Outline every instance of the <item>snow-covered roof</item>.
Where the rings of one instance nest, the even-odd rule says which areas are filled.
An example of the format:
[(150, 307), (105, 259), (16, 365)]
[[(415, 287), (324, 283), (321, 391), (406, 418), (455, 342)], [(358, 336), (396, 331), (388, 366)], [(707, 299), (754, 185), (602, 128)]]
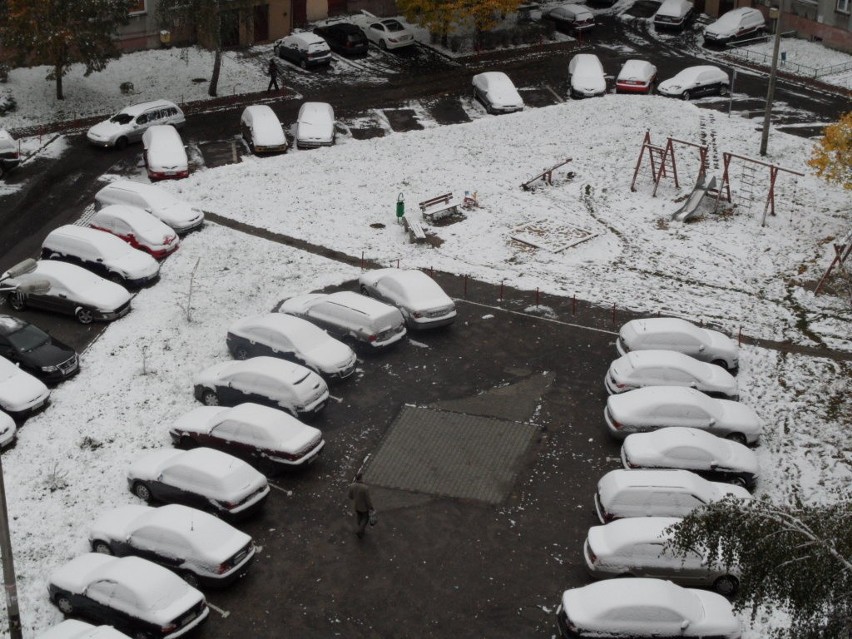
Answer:
[[(613, 616), (615, 611), (625, 608), (629, 608), (636, 611), (643, 609), (652, 610), (659, 607), (675, 609), (680, 615), (693, 621), (703, 619), (704, 612), (699, 599), (688, 590), (675, 585), (671, 582), (659, 579), (639, 578), (624, 578), (596, 582), (583, 587), (565, 591), (561, 600), (572, 621), (582, 628), (596, 627), (603, 621)], [(641, 613), (635, 612), (638, 620)]]
[(595, 548), (605, 548), (612, 553), (617, 553), (625, 551), (638, 544), (643, 544), (658, 541), (665, 541), (671, 537), (671, 533), (665, 533), (665, 529), (683, 520), (676, 517), (636, 517), (616, 520), (603, 525), (590, 528), (588, 538)]
[(130, 115), (134, 117), (151, 109), (160, 108), (177, 107), (174, 103), (164, 100), (156, 100), (147, 102), (139, 103), (125, 107), (119, 112)]

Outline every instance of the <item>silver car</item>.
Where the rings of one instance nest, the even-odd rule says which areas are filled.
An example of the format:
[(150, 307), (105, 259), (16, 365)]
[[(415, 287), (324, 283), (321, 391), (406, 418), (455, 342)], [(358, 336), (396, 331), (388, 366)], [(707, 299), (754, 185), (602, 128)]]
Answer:
[(737, 342), (721, 332), (700, 327), (686, 320), (675, 318), (648, 318), (629, 321), (621, 327), (616, 345), (620, 355), (624, 355), (628, 352), (639, 350), (672, 350), (688, 355), (698, 360), (715, 364), (729, 371), (735, 371), (738, 367), (739, 348)]
[(112, 117), (91, 127), (87, 133), (87, 140), (95, 146), (106, 147), (124, 148), (128, 143), (140, 141), (146, 130), (153, 125), (170, 125), (180, 128), (185, 124), (184, 114), (176, 104), (165, 100), (160, 100), (128, 106)]
[(448, 325), (454, 322), (457, 313), (454, 302), (432, 278), (418, 270), (387, 268), (366, 272), (360, 276), (359, 283), (362, 294), (372, 297), (398, 308), (405, 320), (407, 327), (411, 329), (420, 329), (435, 328)]

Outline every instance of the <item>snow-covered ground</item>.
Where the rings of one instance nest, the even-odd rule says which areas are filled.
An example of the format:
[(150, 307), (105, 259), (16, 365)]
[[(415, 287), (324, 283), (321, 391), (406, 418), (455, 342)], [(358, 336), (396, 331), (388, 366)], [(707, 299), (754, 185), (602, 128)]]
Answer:
[[(808, 77), (814, 77), (823, 82), (852, 90), (852, 55), (826, 48), (818, 43), (796, 38), (781, 38), (779, 53), (779, 70)], [(730, 54), (744, 56), (749, 60), (762, 64), (771, 65), (774, 44), (771, 38), (769, 41), (731, 50)]]

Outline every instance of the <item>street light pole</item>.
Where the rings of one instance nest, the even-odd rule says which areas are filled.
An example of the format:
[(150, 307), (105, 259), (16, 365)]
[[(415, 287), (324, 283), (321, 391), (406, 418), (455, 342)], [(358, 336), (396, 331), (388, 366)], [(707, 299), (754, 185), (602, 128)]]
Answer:
[(22, 639), (22, 634), (20, 614), (18, 604), (17, 590), (8, 520), (5, 489), (2, 465), (2, 456), (0, 456), (0, 554), (2, 554), (2, 567), (7, 611), (9, 623), (9, 632), (10, 639)]
[(769, 15), (770, 19), (774, 19), (775, 31), (775, 36), (772, 61), (769, 79), (761, 140), (760, 153), (761, 156), (766, 156), (770, 124), (771, 109), (774, 96), (780, 45), (780, 10), (778, 6), (774, 6), (769, 8)]

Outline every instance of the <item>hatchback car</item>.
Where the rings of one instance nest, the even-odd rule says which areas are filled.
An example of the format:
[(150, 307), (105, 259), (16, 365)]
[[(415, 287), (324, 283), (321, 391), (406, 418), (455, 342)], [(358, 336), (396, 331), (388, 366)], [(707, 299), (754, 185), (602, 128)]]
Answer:
[(362, 12), (352, 17), (353, 23), (360, 27), (368, 40), (384, 50), (401, 48), (415, 45), (416, 41), (412, 32), (396, 18), (380, 18), (363, 10)]
[(140, 141), (145, 131), (152, 125), (170, 125), (180, 128), (185, 124), (185, 116), (179, 107), (173, 103), (165, 100), (159, 100), (128, 106), (109, 119), (93, 126), (88, 130), (87, 137), (88, 141), (95, 146), (123, 148), (130, 142)]
[(660, 516), (617, 520), (607, 524), (590, 528), (584, 546), (584, 556), (587, 570), (594, 579), (621, 577), (644, 577), (666, 579), (683, 586), (698, 587), (711, 587), (723, 596), (732, 596), (736, 591), (739, 584), (737, 567), (728, 569), (711, 560), (706, 554), (693, 551), (675, 552), (670, 545), (673, 534), (670, 529), (682, 519)]
[(504, 72), (486, 72), (475, 75), (472, 80), (475, 99), (480, 101), (488, 113), (509, 113), (523, 110), (524, 102), (511, 80)]
[(660, 83), (658, 87), (658, 93), (666, 96), (680, 98), (684, 100), (710, 95), (728, 96), (730, 82), (729, 77), (726, 73), (717, 67), (709, 65), (702, 65), (686, 68), (673, 77)]
[(594, 14), (584, 5), (580, 4), (564, 4), (556, 7), (544, 13), (542, 17), (553, 22), (555, 27), (560, 31), (571, 34), (575, 34), (587, 31), (595, 26)]
[(673, 426), (699, 429), (742, 444), (753, 444), (758, 441), (762, 427), (760, 419), (752, 408), (738, 402), (712, 398), (695, 389), (684, 387), (654, 386), (634, 390), (608, 397), (604, 415), (610, 433), (617, 438), (623, 438), (632, 433), (647, 432)]
[(168, 568), (180, 576), (192, 587), (222, 587), (227, 586), (246, 574), (256, 552), (256, 548), (250, 536), (236, 529), (229, 524), (205, 512), (179, 504), (169, 504), (156, 508), (140, 505), (123, 506), (103, 514), (96, 519), (89, 529), (89, 543), (94, 552), (117, 556), (137, 556)]
[(335, 142), (335, 118), (333, 109), (329, 104), (317, 102), (306, 102), (300, 108), (295, 128), (295, 139), (297, 148), (315, 148), (323, 146), (332, 146)]
[(668, 427), (653, 432), (632, 434), (625, 438), (621, 451), (622, 462), (625, 469), (676, 469), (689, 470), (708, 480), (725, 482), (753, 490), (759, 475), (759, 464), (755, 452), (741, 444), (717, 437), (709, 433), (694, 429), (678, 427)]
[(68, 619), (38, 635), (35, 639), (131, 639), (126, 635), (116, 630), (110, 626), (103, 625), (97, 626), (75, 619)]
[(253, 153), (281, 153), (286, 151), (289, 146), (281, 124), (277, 117), (270, 107), (265, 105), (252, 105), (245, 108), (240, 119), (240, 130), (242, 137)]
[(148, 178), (153, 181), (168, 179), (181, 179), (189, 176), (189, 162), (185, 147), (180, 135), (172, 125), (156, 125), (148, 128), (143, 135), (144, 157)]
[(738, 369), (739, 348), (736, 342), (721, 332), (699, 327), (685, 320), (674, 318), (648, 318), (629, 321), (621, 327), (616, 344), (619, 354), (624, 355), (629, 352), (640, 350), (671, 350), (686, 354), (701, 361), (713, 363), (729, 371), (734, 371)]
[(316, 461), (325, 445), (321, 431), (298, 421), (295, 417), (280, 410), (257, 404), (246, 403), (230, 408), (202, 406), (181, 417), (170, 427), (169, 433), (175, 445), (185, 448), (204, 446), (220, 450), (245, 460), (262, 472), (269, 473), (306, 466)]
[(657, 80), (657, 68), (652, 64), (644, 60), (632, 59), (626, 61), (619, 73), (616, 80), (616, 93), (634, 93), (649, 94), (652, 92)]
[(421, 271), (413, 269), (401, 269), (387, 268), (365, 272), (359, 278), (359, 285), (362, 293), (398, 308), (402, 314), (409, 329), (424, 329), (441, 327), (453, 323), (457, 314), (454, 302), (433, 279)]
[(314, 28), (314, 33), (321, 37), (326, 41), (333, 52), (349, 57), (363, 56), (368, 53), (369, 41), (360, 28), (348, 22), (336, 22), (328, 24), (319, 25)]
[(121, 205), (108, 205), (97, 211), (89, 220), (89, 227), (109, 233), (123, 240), (134, 248), (145, 252), (158, 260), (163, 259), (175, 251), (180, 246), (180, 241), (175, 231), (163, 222), (144, 210), (133, 206)]
[(185, 634), (207, 619), (209, 612), (204, 596), (167, 569), (137, 557), (114, 557), (97, 553), (87, 553), (77, 557), (51, 573), (48, 586), (49, 598), (65, 616), (79, 616), (98, 623), (110, 624), (137, 639), (171, 639)]
[(751, 7), (741, 7), (727, 12), (717, 20), (706, 27), (703, 32), (705, 44), (724, 45), (734, 40), (759, 34), (766, 29), (766, 22), (762, 13), (759, 9)]
[(19, 366), (22, 370), (48, 383), (64, 380), (79, 372), (79, 359), (75, 350), (37, 327), (21, 319), (6, 315), (0, 315), (0, 355)]
[(0, 128), (0, 178), (19, 165), (21, 161), (18, 144), (9, 132), (4, 129)]
[(629, 637), (633, 639), (663, 637), (741, 639), (740, 624), (733, 612), (732, 605), (726, 598), (716, 593), (684, 588), (662, 579), (632, 578), (603, 581), (564, 591), (558, 608), (556, 622), (560, 636), (567, 639), (593, 637), (597, 639)]
[(297, 364), (273, 357), (262, 356), (240, 361), (233, 361), (216, 364), (196, 375), (194, 381), (194, 396), (208, 406), (222, 405), (229, 406), (251, 402), (282, 409), (297, 417), (316, 415), (326, 406), (329, 396), (327, 384), (321, 377), (309, 369)]
[(659, 8), (653, 16), (653, 21), (654, 25), (657, 30), (666, 30), (681, 31), (692, 19), (695, 13), (693, 3), (689, 0), (664, 0)]
[(603, 67), (598, 57), (593, 54), (581, 53), (573, 56), (569, 64), (570, 92), (571, 97), (576, 98), (603, 96), (606, 92), (606, 82)]
[(102, 188), (95, 196), (96, 203), (99, 208), (113, 204), (119, 204), (137, 207), (149, 213), (176, 231), (179, 235), (184, 234), (201, 227), (204, 221), (204, 213), (199, 209), (156, 186), (128, 180), (117, 180)]
[(703, 362), (682, 353), (666, 350), (643, 350), (630, 352), (611, 363), (604, 385), (610, 395), (648, 386), (678, 386), (694, 388), (711, 396), (734, 400), (738, 399), (737, 381), (733, 376), (721, 367)]
[(229, 328), (226, 340), (228, 348), (235, 359), (242, 360), (252, 357), (261, 356), (277, 357), (303, 365), (327, 379), (344, 379), (354, 374), (357, 361), (356, 355), (350, 347), (335, 339), (318, 327), (304, 319), (280, 313), (271, 313), (266, 315), (239, 320)]
[(273, 50), (276, 56), (289, 61), (305, 69), (310, 67), (325, 66), (329, 65), (331, 61), (331, 51), (325, 40), (317, 34), (310, 32), (295, 32), (273, 43)]
[(17, 426), (13, 418), (5, 412), (0, 411), (0, 448), (4, 448), (15, 442), (17, 434)]
[(400, 311), (393, 306), (366, 297), (353, 292), (344, 291), (330, 294), (308, 294), (294, 297), (284, 301), (279, 308), (280, 312), (302, 318), (316, 325), (335, 337), (351, 345), (358, 343), (375, 348), (383, 348), (399, 342), (406, 334), (405, 321)]
[(135, 460), (128, 471), (127, 480), (130, 491), (144, 501), (183, 504), (223, 518), (234, 520), (244, 518), (258, 511), (262, 506), (270, 491), (266, 477), (245, 462), (226, 453), (208, 448), (198, 448), (188, 451), (166, 449), (150, 451)]
[(44, 383), (32, 375), (26, 372), (4, 357), (0, 356), (0, 408), (11, 416), (17, 418), (21, 418), (33, 413), (45, 406), (49, 400), (50, 392)]

